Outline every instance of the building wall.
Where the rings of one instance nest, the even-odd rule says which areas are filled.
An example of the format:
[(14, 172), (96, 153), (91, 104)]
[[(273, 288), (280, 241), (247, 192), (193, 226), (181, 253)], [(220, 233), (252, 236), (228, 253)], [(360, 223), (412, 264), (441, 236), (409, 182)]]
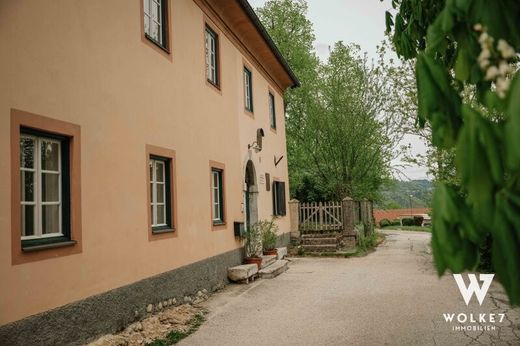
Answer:
[[(243, 221), (243, 175), (246, 159), (250, 154), (258, 174), (266, 172), (288, 182), (282, 97), (278, 89), (276, 95), (278, 130), (276, 134), (269, 130), (267, 89), (269, 84), (262, 74), (253, 68), (255, 119), (243, 114), (242, 54), (224, 34), (220, 35), (221, 80), (222, 89), (219, 93), (205, 82), (203, 27), (205, 15), (192, 0), (174, 0), (170, 2), (171, 55), (163, 54), (142, 41), (140, 0), (86, 1), (56, 0), (50, 1), (5, 0), (0, 3), (0, 77), (0, 192), (0, 297), (0, 324), (7, 323), (239, 248), (243, 244), (233, 236), (233, 221)], [(17, 109), (72, 123), (81, 126), (81, 197), (82, 253), (13, 265), (11, 249), (11, 210), (11, 206), (10, 121), (11, 109)], [(176, 194), (177, 228), (175, 237), (148, 240), (147, 167), (145, 145), (152, 145), (176, 151)], [(225, 186), (227, 217), (227, 227), (211, 230), (209, 160), (225, 163)], [(272, 211), (271, 193), (265, 191), (265, 185), (259, 196), (259, 218), (270, 218)], [(263, 152), (249, 154), (246, 144), (255, 139), (257, 127), (263, 127), (266, 134)], [(289, 232), (288, 216), (278, 220), (281, 232)], [(285, 157), (275, 169), (273, 155)]]

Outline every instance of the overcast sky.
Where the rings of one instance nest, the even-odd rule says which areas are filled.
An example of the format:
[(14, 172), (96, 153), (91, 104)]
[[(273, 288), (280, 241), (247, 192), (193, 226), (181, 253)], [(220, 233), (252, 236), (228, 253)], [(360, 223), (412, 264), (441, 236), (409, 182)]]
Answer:
[[(376, 47), (384, 38), (385, 25), (384, 14), (391, 4), (386, 0), (382, 3), (378, 0), (307, 0), (309, 9), (308, 17), (313, 24), (316, 40), (314, 47), (317, 54), (323, 61), (328, 58), (329, 47), (338, 41), (351, 42), (359, 44), (362, 50), (367, 52), (370, 57), (376, 59)], [(402, 144), (411, 144), (411, 154), (425, 153), (426, 148), (420, 140), (413, 136), (406, 136)], [(403, 170), (407, 177), (411, 179), (422, 179), (427, 178), (426, 169), (422, 167), (412, 166)], [(253, 8), (261, 7), (267, 0), (248, 0)], [(397, 165), (401, 162), (397, 160), (393, 163)]]

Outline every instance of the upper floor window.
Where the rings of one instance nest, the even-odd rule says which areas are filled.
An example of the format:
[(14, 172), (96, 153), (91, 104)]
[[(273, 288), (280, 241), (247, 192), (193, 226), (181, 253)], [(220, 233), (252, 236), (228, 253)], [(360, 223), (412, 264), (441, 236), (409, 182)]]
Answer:
[(168, 50), (168, 29), (167, 4), (168, 0), (143, 0), (144, 20), (144, 28), (145, 36), (163, 49)]
[(215, 86), (219, 86), (218, 56), (218, 35), (208, 26), (206, 26), (205, 33), (205, 44), (206, 66), (206, 72), (207, 80)]
[(223, 170), (215, 168), (212, 168), (211, 175), (212, 173), (212, 219), (214, 225), (222, 224), (225, 222), (224, 217), (224, 210), (223, 187)]
[(250, 112), (253, 112), (253, 104), (252, 85), (252, 74), (250, 70), (246, 67), (244, 67), (244, 85), (245, 109)]
[(275, 103), (275, 99), (274, 95), (270, 92), (269, 91), (268, 97), (269, 107), (270, 125), (272, 129), (276, 129), (276, 122)]
[(285, 190), (285, 182), (275, 181), (273, 183), (273, 187), (272, 191), (273, 195), (273, 215), (278, 216), (285, 216), (286, 214)]
[(149, 160), (150, 188), (150, 197), (151, 225), (153, 231), (168, 229), (168, 230), (172, 228), (171, 217), (171, 198), (170, 194), (171, 190), (170, 185), (170, 159), (153, 155), (151, 155)]
[(70, 240), (70, 222), (69, 205), (70, 201), (69, 182), (69, 150), (68, 137), (22, 128), (20, 136), (20, 193), (21, 237), (23, 247), (53, 242)]

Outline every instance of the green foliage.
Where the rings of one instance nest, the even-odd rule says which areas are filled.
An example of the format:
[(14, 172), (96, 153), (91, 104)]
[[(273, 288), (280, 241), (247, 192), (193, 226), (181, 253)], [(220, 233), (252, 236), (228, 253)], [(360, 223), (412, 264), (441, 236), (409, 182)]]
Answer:
[(380, 184), (389, 176), (390, 162), (393, 157), (394, 137), (389, 135), (388, 124), (379, 115), (386, 113), (389, 91), (381, 69), (370, 65), (357, 46), (337, 42), (331, 51), (329, 61), (321, 64), (313, 51), (314, 34), (312, 24), (306, 17), (307, 6), (304, 0), (271, 0), (258, 10), (259, 16), (276, 44), (300, 80), (302, 87), (288, 91), (285, 96), (288, 160), (291, 185), (291, 195), (301, 201), (340, 200), (344, 197), (375, 199)]
[(393, 14), (386, 14), (387, 30), (393, 30), (392, 41), (398, 55), (405, 59), (416, 59), (418, 124), (431, 127), (431, 141), (438, 150), (450, 153), (454, 163), (451, 173), (454, 179), (439, 182), (434, 195), (432, 248), (439, 275), (449, 269), (454, 272), (476, 269), (480, 261), (480, 252), (491, 244), (493, 266), (497, 276), (507, 292), (512, 305), (520, 304), (520, 76), (516, 65), (520, 48), (520, 2), (513, 0), (492, 1), (484, 0), (392, 0)]
[(399, 226), (401, 225), (401, 221), (399, 219), (395, 219), (391, 221), (391, 226)]
[(381, 219), (380, 222), (380, 227), (383, 228), (391, 225), (391, 221), (387, 219)]
[(255, 223), (247, 228), (246, 227), (245, 234), (245, 253), (246, 257), (257, 257), (261, 254), (262, 248), (262, 222), (258, 223)]
[(274, 218), (269, 221), (265, 220), (260, 221), (256, 224), (262, 236), (262, 246), (263, 250), (271, 250), (275, 249), (277, 241), (277, 236), (278, 226), (274, 222)]
[(355, 227), (358, 231), (358, 236), (357, 243), (358, 253), (363, 254), (370, 250), (378, 245), (379, 240), (381, 237), (380, 233), (374, 231), (366, 233), (360, 230), (364, 229), (364, 225), (362, 223)]
[(415, 225), (414, 220), (413, 218), (403, 218), (401, 221), (402, 225), (405, 226), (413, 226)]
[[(381, 187), (380, 192), (380, 199), (375, 202), (374, 209), (383, 209), (387, 210), (392, 209), (406, 209), (410, 208), (410, 204), (414, 208), (426, 208), (431, 206), (433, 187), (431, 182), (427, 180), (414, 180), (408, 181), (390, 180)], [(412, 197), (410, 203), (410, 194)]]

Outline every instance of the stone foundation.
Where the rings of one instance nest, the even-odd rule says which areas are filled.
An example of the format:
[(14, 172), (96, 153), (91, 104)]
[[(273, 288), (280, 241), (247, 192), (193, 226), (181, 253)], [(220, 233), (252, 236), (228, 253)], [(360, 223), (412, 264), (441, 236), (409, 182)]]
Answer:
[[(122, 330), (128, 325), (145, 317), (152, 312), (162, 309), (164, 304), (169, 305), (183, 303), (198, 291), (206, 290), (213, 291), (223, 286), (227, 282), (227, 268), (242, 263), (243, 249), (239, 248), (174, 270), (151, 277), (143, 280), (60, 307), (7, 324), (0, 327), (0, 344), (13, 346), (20, 345), (80, 345), (93, 340), (102, 335)], [(279, 240), (283, 242), (288, 236), (282, 235)]]

